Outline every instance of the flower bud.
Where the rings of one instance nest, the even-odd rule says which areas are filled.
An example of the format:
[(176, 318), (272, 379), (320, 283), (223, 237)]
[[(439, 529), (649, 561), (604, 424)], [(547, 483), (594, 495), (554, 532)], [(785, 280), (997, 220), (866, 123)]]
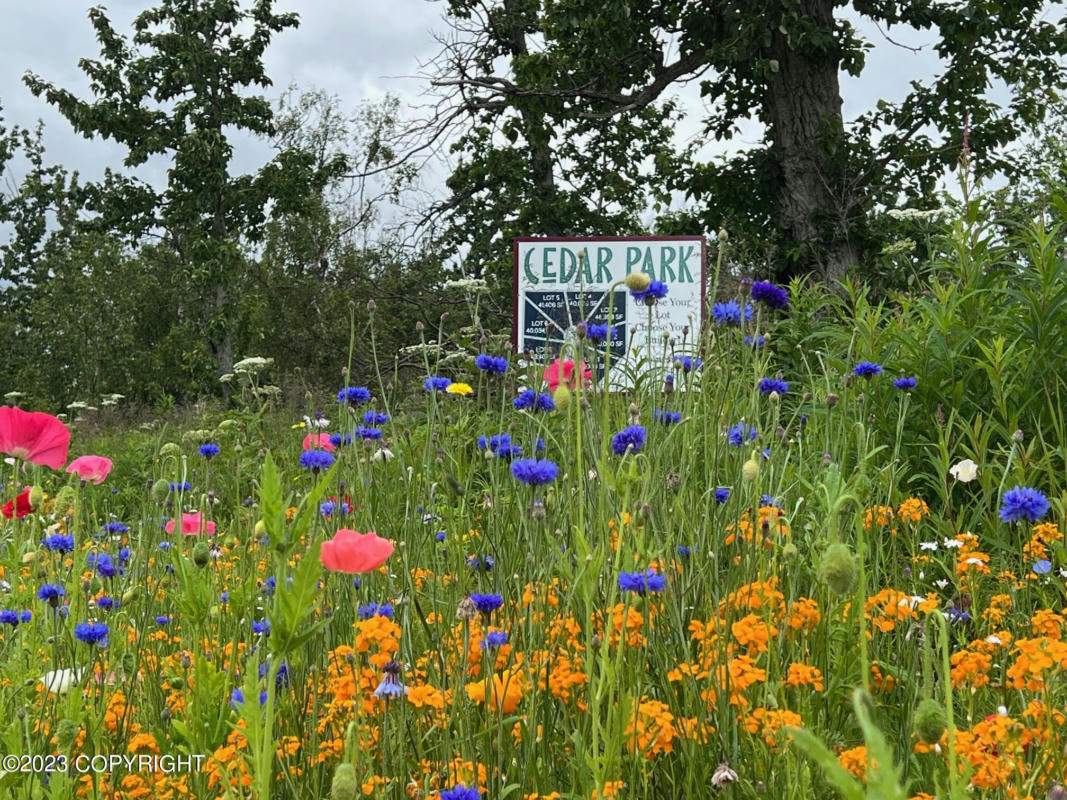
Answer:
[(558, 410), (562, 411), (566, 411), (570, 404), (572, 395), (568, 387), (561, 382), (553, 393), (553, 401)]
[(261, 538), (267, 534), (267, 529), (264, 520), (259, 520), (256, 524), (254, 530), (254, 534), (256, 538)]
[(837, 403), (839, 399), (837, 393), (828, 393), (826, 397), (826, 404), (827, 408), (833, 408)]
[(207, 566), (210, 561), (210, 550), (206, 542), (200, 541), (194, 547), (192, 553), (192, 562), (199, 568), (203, 568)]
[(752, 455), (748, 461), (746, 461), (742, 467), (742, 478), (746, 481), (752, 482), (758, 478), (760, 469), (757, 457), (757, 451), (753, 450)]
[(624, 282), (628, 289), (635, 292), (641, 292), (647, 290), (651, 282), (651, 278), (647, 273), (639, 272), (635, 272), (627, 275)]
[(355, 800), (359, 793), (359, 784), (353, 764), (343, 762), (337, 766), (331, 783), (330, 800)]
[(479, 615), (477, 607), (473, 600), (469, 597), (464, 597), (457, 606), (456, 615), (456, 620), (467, 621), (477, 619)]
[(782, 552), (783, 557), (786, 561), (793, 562), (797, 557), (799, 552), (797, 547), (793, 542), (789, 542), (783, 547)]
[(822, 558), (819, 571), (822, 579), (834, 593), (843, 596), (849, 594), (852, 590), (858, 577), (858, 567), (855, 556), (847, 546), (839, 542), (835, 542), (828, 547)]
[(30, 491), (28, 499), (31, 507), (35, 509), (39, 507), (44, 497), (44, 492), (42, 487), (38, 485), (33, 485)]
[(928, 698), (921, 701), (916, 710), (914, 718), (914, 729), (921, 740), (927, 744), (933, 745), (939, 742), (947, 726), (947, 722), (945, 708), (934, 699)]
[(179, 456), (181, 453), (181, 448), (177, 443), (171, 442), (166, 442), (160, 449), (159, 453), (160, 457)]

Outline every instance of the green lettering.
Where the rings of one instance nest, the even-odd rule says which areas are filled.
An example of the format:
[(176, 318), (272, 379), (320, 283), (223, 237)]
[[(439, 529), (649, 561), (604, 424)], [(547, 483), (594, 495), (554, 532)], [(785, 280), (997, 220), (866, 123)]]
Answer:
[(582, 264), (583, 280), (585, 283), (589, 284), (593, 282), (592, 265), (586, 249), (580, 252), (580, 260)]
[(554, 266), (551, 262), (551, 254), (555, 252), (557, 248), (553, 247), (545, 247), (543, 251), (542, 276), (543, 280), (547, 282), (556, 282), (557, 278), (556, 274), (554, 272), (550, 272), (550, 267)]
[(665, 282), (669, 281), (674, 283), (675, 279), (675, 274), (671, 266), (674, 260), (676, 254), (673, 246), (669, 247), (661, 247), (660, 260), (661, 258), (661, 280)]
[(632, 246), (627, 247), (626, 256), (626, 275), (630, 274), (633, 270), (631, 269), (641, 261), (641, 255), (640, 248)]
[(531, 265), (531, 260), (534, 253), (534, 249), (529, 249), (526, 254), (524, 261), (524, 273), (527, 281), (532, 284), (538, 284), (539, 280), (536, 275), (532, 270)]
[(598, 247), (597, 258), (597, 273), (596, 282), (601, 283), (610, 283), (612, 279), (611, 271), (606, 267), (612, 257), (612, 250), (607, 247)]
[(696, 246), (689, 246), (688, 252), (684, 252), (682, 246), (679, 246), (678, 255), (678, 282), (694, 282), (693, 276), (689, 270), (685, 260), (692, 257)]
[(651, 250), (651, 247), (646, 247), (645, 252), (643, 266), (643, 271), (649, 274), (652, 280), (656, 280), (655, 267)]
[(577, 269), (577, 263), (574, 252), (567, 248), (561, 246), (560, 251), (560, 283), (567, 283), (575, 279)]

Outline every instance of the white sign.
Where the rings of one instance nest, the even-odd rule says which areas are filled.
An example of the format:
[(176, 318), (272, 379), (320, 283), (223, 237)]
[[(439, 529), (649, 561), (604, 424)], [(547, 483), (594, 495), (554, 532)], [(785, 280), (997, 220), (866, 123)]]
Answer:
[[(699, 333), (704, 321), (704, 300), (706, 293), (706, 248), (703, 236), (644, 237), (518, 238), (514, 240), (514, 339), (517, 350), (544, 365), (559, 357), (564, 343), (576, 340), (576, 324), (607, 325), (610, 311), (613, 336), (599, 343), (586, 338), (583, 346), (589, 363), (599, 380), (603, 375), (607, 350), (610, 345), (610, 388), (632, 389), (638, 379), (661, 379), (673, 372), (675, 359), (696, 358)], [(666, 295), (651, 303), (634, 298), (622, 281), (636, 271), (645, 273), (653, 280), (666, 286)], [(574, 350), (569, 348), (567, 358), (573, 358)]]

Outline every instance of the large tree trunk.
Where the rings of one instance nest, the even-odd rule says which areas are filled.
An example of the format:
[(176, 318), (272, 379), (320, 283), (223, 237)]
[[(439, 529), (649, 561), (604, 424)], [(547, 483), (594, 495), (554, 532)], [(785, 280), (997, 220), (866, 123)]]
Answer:
[[(848, 184), (847, 163), (839, 81), (840, 58), (833, 42), (818, 50), (814, 44), (791, 45), (787, 36), (776, 27), (772, 34), (771, 55), (777, 62), (777, 70), (769, 80), (765, 103), (773, 152), (778, 166), (776, 205), (779, 228), (801, 253), (800, 259), (779, 278), (813, 271), (825, 280), (838, 280), (862, 257), (850, 229), (860, 208)], [(834, 29), (833, 0), (807, 0), (801, 10), (814, 29), (830, 36)], [(799, 32), (794, 22), (794, 37)]]

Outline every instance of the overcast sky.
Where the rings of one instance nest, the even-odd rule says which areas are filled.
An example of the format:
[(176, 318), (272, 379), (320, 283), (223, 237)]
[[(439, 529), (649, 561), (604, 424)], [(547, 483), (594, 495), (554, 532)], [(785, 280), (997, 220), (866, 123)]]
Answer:
[[(292, 82), (303, 88), (318, 88), (337, 95), (345, 108), (353, 110), (363, 101), (393, 94), (412, 107), (423, 101), (424, 82), (416, 78), (420, 61), (425, 62), (439, 50), (433, 33), (446, 30), (441, 18), (444, 3), (422, 0), (290, 0), (279, 3), (279, 10), (294, 10), (300, 14), (301, 26), (276, 36), (266, 54), (266, 71), (275, 84), (270, 95), (275, 98)], [(80, 0), (36, 0), (7, 6), (0, 32), (0, 104), (5, 122), (30, 126), (39, 118), (44, 121), (49, 160), (80, 171), (85, 178), (99, 178), (105, 165), (120, 167), (123, 149), (113, 142), (89, 141), (74, 133), (67, 122), (42, 100), (34, 97), (20, 80), (27, 69), (88, 99), (88, 82), (76, 64), (81, 57), (97, 58), (99, 50), (86, 14), (90, 3)], [(899, 99), (906, 93), (909, 79), (929, 77), (939, 71), (938, 59), (930, 49), (934, 36), (898, 28), (887, 32), (896, 41), (922, 49), (917, 53), (889, 44), (879, 31), (865, 26), (862, 33), (875, 45), (862, 79), (841, 78), (846, 120), (869, 108), (878, 98)], [(695, 84), (674, 92), (691, 112), (689, 120), (678, 131), (679, 141), (698, 136), (701, 101)], [(235, 156), (234, 171), (253, 169), (271, 156), (267, 142), (243, 141)], [(153, 3), (115, 0), (106, 4), (113, 24), (120, 33), (128, 34), (133, 16)], [(439, 192), (447, 167), (428, 168), (423, 188)], [(735, 146), (748, 145), (759, 138), (759, 126), (746, 126)], [(142, 175), (156, 183), (166, 165), (156, 164), (156, 175)], [(710, 145), (707, 152), (722, 151), (723, 145)]]

